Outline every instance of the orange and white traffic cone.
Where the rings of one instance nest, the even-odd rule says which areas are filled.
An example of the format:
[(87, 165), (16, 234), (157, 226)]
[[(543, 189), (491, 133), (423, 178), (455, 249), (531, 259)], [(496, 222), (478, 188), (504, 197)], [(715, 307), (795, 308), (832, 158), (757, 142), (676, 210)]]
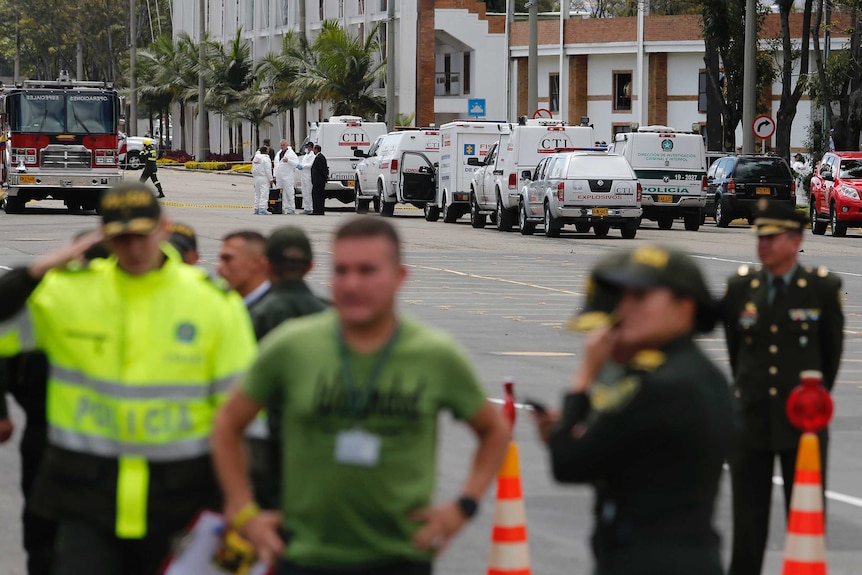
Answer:
[[(492, 544), (487, 575), (531, 575), (527, 538), (526, 517), (521, 484), (518, 450), (517, 444), (513, 440), (509, 445), (503, 464), (498, 472), (497, 487), (497, 497), (492, 534)], [(505, 383), (506, 396), (503, 411), (512, 426), (514, 426), (515, 412), (514, 399), (511, 380)]]
[(790, 515), (785, 547), (782, 575), (827, 575), (827, 566), (825, 552), (825, 537), (823, 503), (823, 489), (818, 435), (809, 432), (803, 434), (800, 440), (790, 507)]

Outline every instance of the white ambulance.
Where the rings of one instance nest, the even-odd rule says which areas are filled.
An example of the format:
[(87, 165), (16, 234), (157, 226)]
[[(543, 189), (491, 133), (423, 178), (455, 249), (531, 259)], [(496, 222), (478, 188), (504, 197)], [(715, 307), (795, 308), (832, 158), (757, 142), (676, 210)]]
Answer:
[(357, 164), (355, 176), (356, 213), (367, 213), (370, 202), (383, 217), (393, 215), (396, 204), (411, 204), (423, 210), (427, 202), (436, 201), (436, 167), (439, 160), (440, 133), (435, 127), (391, 132), (378, 138), (367, 153), (360, 150), (354, 151), (355, 155), (363, 159)]
[(688, 132), (682, 132), (666, 126), (643, 126), (633, 132), (617, 134), (609, 149), (609, 153), (622, 155), (628, 160), (642, 186), (643, 194), (642, 201), (643, 217), (657, 222), (660, 229), (671, 229), (674, 219), (683, 218), (685, 230), (694, 231), (698, 230), (703, 220), (703, 212), (707, 203), (706, 157), (704, 141), (701, 135)]
[(472, 177), (470, 202), (471, 224), (476, 228), (484, 227), (486, 218), (489, 214), (500, 231), (510, 231), (517, 222), (520, 191), (527, 181), (522, 176), (525, 171), (532, 172), (543, 158), (552, 153), (579, 150), (595, 150), (594, 132), (591, 126), (569, 126), (558, 120), (532, 119), (511, 127), (511, 134), (502, 135), (498, 145), (482, 160), (471, 158), (468, 162), (479, 167)]
[(367, 152), (377, 137), (387, 133), (386, 124), (381, 122), (366, 122), (360, 116), (331, 116), (327, 122), (308, 122), (309, 134), (297, 154), (305, 154), (305, 143), (309, 142), (320, 146), (329, 166), (329, 180), (326, 186), (326, 198), (336, 198), (344, 203), (354, 202), (355, 197), (354, 186), (355, 169), (360, 159), (353, 154), (357, 150)]
[(425, 218), (429, 221), (436, 221), (442, 211), (444, 222), (453, 223), (470, 211), (470, 186), (473, 174), (478, 168), (469, 162), (470, 158), (484, 159), (493, 146), (498, 143), (501, 136), (510, 134), (510, 124), (502, 122), (460, 120), (444, 124), (440, 128), (441, 146), (437, 182), (436, 202), (425, 203)]

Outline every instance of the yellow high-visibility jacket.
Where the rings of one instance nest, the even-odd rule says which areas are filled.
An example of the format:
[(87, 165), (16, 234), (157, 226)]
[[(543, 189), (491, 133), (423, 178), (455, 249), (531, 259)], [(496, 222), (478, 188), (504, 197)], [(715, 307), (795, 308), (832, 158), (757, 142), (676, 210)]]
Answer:
[(27, 299), (25, 309), (0, 325), (0, 355), (12, 355), (28, 349), (42, 349), (50, 364), (47, 407), (50, 449), (35, 489), (43, 511), (55, 516), (82, 519), (111, 529), (121, 538), (143, 538), (151, 528), (179, 529), (192, 518), (199, 508), (218, 498), (210, 460), (209, 440), (213, 418), (230, 385), (247, 369), (257, 347), (247, 311), (237, 293), (227, 293), (207, 279), (204, 271), (182, 263), (179, 254), (165, 243), (166, 262), (160, 269), (136, 277), (119, 270), (115, 258), (92, 261), (85, 269), (50, 270)]

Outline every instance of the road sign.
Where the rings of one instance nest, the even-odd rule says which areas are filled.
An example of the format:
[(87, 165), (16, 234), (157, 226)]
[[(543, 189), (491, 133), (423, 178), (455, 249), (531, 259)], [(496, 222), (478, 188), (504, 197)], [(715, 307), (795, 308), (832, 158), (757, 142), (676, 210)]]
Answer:
[(752, 130), (756, 138), (765, 140), (771, 138), (776, 129), (776, 124), (774, 119), (767, 115), (759, 115), (753, 119)]
[(486, 99), (482, 98), (477, 99), (468, 99), (468, 113), (469, 117), (475, 117), (477, 118), (486, 116)]

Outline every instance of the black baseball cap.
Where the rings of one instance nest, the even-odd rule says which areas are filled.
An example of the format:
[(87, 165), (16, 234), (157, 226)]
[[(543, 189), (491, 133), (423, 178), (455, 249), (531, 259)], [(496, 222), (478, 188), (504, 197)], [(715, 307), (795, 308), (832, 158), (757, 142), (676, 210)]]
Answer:
[(718, 305), (710, 294), (702, 272), (691, 256), (679, 250), (659, 245), (645, 245), (625, 252), (618, 265), (603, 266), (595, 272), (597, 282), (623, 290), (630, 289), (642, 289), (646, 290), (664, 287), (671, 289), (677, 296), (690, 297), (697, 303), (696, 329), (703, 332), (710, 331), (718, 318)]
[(757, 202), (755, 210), (752, 231), (759, 236), (767, 236), (780, 234), (789, 231), (801, 232), (809, 222), (806, 214), (797, 211), (791, 203), (767, 200), (765, 198)]
[(197, 241), (195, 232), (189, 225), (176, 222), (171, 224), (169, 228), (170, 234), (168, 242), (174, 246), (181, 254), (185, 254), (191, 251), (197, 251)]
[(305, 263), (311, 263), (313, 256), (311, 245), (309, 239), (301, 228), (294, 226), (283, 226), (273, 231), (267, 240), (265, 255), (272, 263), (292, 262)]
[(102, 228), (104, 236), (108, 239), (125, 234), (148, 235), (157, 229), (161, 216), (161, 208), (154, 195), (147, 187), (140, 183), (121, 183), (108, 190), (101, 199)]

